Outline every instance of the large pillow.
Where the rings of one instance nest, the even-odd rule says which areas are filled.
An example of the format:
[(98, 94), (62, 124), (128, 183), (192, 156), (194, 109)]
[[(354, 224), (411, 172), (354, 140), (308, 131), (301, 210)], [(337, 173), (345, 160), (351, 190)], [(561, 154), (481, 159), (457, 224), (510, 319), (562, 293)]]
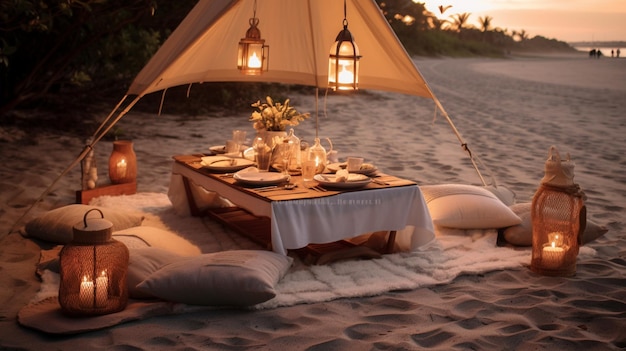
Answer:
[(422, 191), (434, 224), (438, 226), (461, 229), (483, 229), (502, 228), (519, 224), (521, 220), (515, 213), (492, 193), (484, 188), (477, 186), (458, 184), (441, 184), (437, 185), (425, 185), (420, 187)]
[[(102, 211), (105, 219), (113, 223), (113, 231), (141, 225), (144, 217), (141, 213), (137, 212), (121, 211), (117, 209), (79, 204), (73, 204), (51, 210), (29, 221), (25, 226), (26, 235), (54, 243), (65, 244), (71, 242), (73, 238), (73, 226), (82, 221), (86, 212), (92, 209), (96, 208)], [(99, 218), (100, 214), (96, 211), (89, 214), (88, 218)]]
[[(201, 254), (201, 250), (196, 246), (184, 238), (173, 232), (163, 229), (147, 226), (138, 226), (113, 232), (113, 238), (124, 243), (130, 248), (151, 247), (164, 249), (182, 256), (196, 256)], [(136, 242), (138, 241), (146, 245), (139, 246)]]
[(510, 206), (516, 203), (516, 195), (514, 191), (505, 186), (501, 185), (491, 185), (483, 187), (492, 193), (506, 205)]
[(144, 248), (133, 248), (129, 249), (129, 263), (127, 275), (127, 284), (130, 298), (138, 299), (153, 298), (153, 296), (142, 291), (135, 287), (153, 273), (165, 266), (172, 263), (186, 259), (185, 257), (170, 251), (159, 248), (146, 247)]
[(196, 305), (219, 306), (251, 306), (268, 300), (276, 296), (275, 286), (292, 264), (293, 258), (268, 251), (252, 250), (234, 250), (215, 253), (205, 254), (169, 264), (147, 277), (137, 288), (145, 293), (165, 300)]
[[(513, 211), (521, 218), (522, 222), (519, 224), (505, 229), (503, 234), (506, 241), (514, 245), (521, 246), (532, 246), (532, 228), (531, 209), (532, 203), (521, 203), (510, 206), (511, 210)], [(586, 226), (581, 239), (582, 243), (584, 244), (594, 240), (608, 232), (607, 228), (587, 219)]]

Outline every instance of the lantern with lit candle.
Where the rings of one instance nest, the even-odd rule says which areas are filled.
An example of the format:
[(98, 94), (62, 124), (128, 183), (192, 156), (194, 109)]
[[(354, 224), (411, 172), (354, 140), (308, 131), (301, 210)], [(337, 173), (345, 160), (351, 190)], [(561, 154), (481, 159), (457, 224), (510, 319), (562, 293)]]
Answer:
[[(59, 301), (63, 314), (70, 316), (85, 316), (109, 314), (123, 310), (126, 306), (128, 299), (128, 292), (126, 280), (129, 261), (129, 252), (126, 246), (122, 243), (112, 239), (112, 223), (104, 218), (102, 212), (95, 208), (86, 212), (82, 221), (73, 227), (73, 238), (72, 242), (64, 246), (60, 253), (60, 272)], [(91, 211), (98, 211), (102, 218), (87, 218)]]
[(254, 2), (253, 17), (249, 21), (250, 26), (246, 33), (245, 37), (240, 40), (238, 48), (238, 62), (237, 66), (241, 73), (248, 75), (260, 75), (263, 71), (267, 71), (269, 58), (269, 46), (265, 45), (265, 40), (261, 38), (261, 34), (258, 28), (259, 20), (256, 16), (256, 1)]
[(335, 90), (357, 90), (359, 79), (359, 61), (361, 57), (357, 45), (354, 41), (352, 35), (348, 29), (348, 24), (346, 16), (346, 2), (344, 1), (344, 11), (343, 28), (336, 37), (336, 42), (330, 47), (328, 81), (329, 87)]
[(545, 175), (538, 189), (533, 198), (531, 210), (532, 228), (532, 251), (531, 270), (542, 275), (557, 276), (571, 276), (575, 274), (577, 257), (581, 240), (581, 235), (585, 229), (586, 219), (586, 210), (584, 204), (584, 194), (578, 185), (573, 182), (573, 171), (574, 165), (569, 156), (563, 161), (556, 148), (552, 145), (549, 157), (545, 165)]
[(109, 158), (109, 176), (111, 183), (115, 184), (128, 183), (136, 182), (137, 170), (136, 156), (133, 148), (133, 141), (123, 140), (113, 142), (113, 150)]

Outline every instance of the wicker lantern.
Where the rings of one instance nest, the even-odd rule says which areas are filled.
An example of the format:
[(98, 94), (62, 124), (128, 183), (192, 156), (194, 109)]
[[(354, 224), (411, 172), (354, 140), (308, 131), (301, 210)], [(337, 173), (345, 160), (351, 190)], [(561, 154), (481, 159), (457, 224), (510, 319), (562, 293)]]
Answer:
[(131, 183), (136, 181), (137, 171), (137, 163), (132, 141), (124, 140), (113, 142), (113, 150), (109, 158), (109, 177), (112, 184)]
[[(83, 221), (73, 227), (73, 238), (72, 242), (64, 246), (60, 253), (60, 275), (59, 300), (62, 312), (69, 316), (84, 316), (108, 314), (123, 310), (126, 306), (128, 299), (128, 292), (126, 283), (129, 258), (129, 251), (123, 243), (112, 239), (112, 223), (104, 218), (102, 212), (98, 209), (91, 209), (85, 213)], [(95, 218), (87, 219), (88, 214), (93, 211), (99, 211), (102, 218)]]
[(532, 223), (532, 251), (531, 270), (539, 274), (553, 276), (571, 276), (575, 274), (577, 257), (586, 223), (586, 209), (584, 205), (584, 194), (578, 185), (573, 182), (574, 171), (574, 165), (568, 154), (566, 160), (562, 160), (556, 148), (552, 146), (549, 152), (549, 157), (545, 165), (545, 175), (532, 201), (531, 213)]

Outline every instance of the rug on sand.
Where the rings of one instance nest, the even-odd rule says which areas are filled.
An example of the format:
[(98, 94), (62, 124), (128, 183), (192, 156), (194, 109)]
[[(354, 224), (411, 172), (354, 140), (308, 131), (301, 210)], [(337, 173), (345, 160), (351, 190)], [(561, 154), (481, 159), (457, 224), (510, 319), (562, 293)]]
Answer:
[[(374, 296), (392, 291), (407, 290), (448, 283), (463, 274), (476, 274), (497, 270), (520, 268), (530, 264), (531, 248), (496, 247), (497, 233), (496, 229), (482, 230), (463, 230), (436, 228), (436, 238), (416, 251), (383, 255), (380, 259), (340, 261), (325, 265), (305, 265), (295, 255), (293, 264), (275, 287), (276, 297), (253, 306), (249, 309), (268, 309), (299, 304), (322, 302), (343, 298)], [(100, 329), (125, 322), (161, 315), (185, 313), (204, 310), (209, 311), (217, 307), (189, 305), (159, 301), (132, 300), (124, 311), (110, 315), (82, 319), (80, 323), (61, 314), (56, 296), (58, 291), (59, 275), (46, 269), (42, 274), (42, 282), (40, 290), (31, 303), (20, 312), (19, 320), (21, 324), (50, 333), (71, 334)], [(139, 210), (145, 213), (144, 225), (156, 226), (170, 229), (200, 248), (203, 253), (242, 249), (257, 249), (256, 244), (232, 232), (224, 226), (206, 218), (184, 217), (177, 215), (167, 195), (154, 193), (142, 193), (137, 195), (98, 198), (95, 205), (120, 209)], [(596, 251), (588, 247), (581, 247), (580, 256), (593, 256)]]

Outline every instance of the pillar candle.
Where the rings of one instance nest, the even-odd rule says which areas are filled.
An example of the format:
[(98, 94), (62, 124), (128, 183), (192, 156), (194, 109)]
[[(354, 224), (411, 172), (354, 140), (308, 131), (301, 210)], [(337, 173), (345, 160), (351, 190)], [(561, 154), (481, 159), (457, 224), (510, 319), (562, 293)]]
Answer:
[(564, 248), (556, 246), (555, 241), (550, 244), (543, 247), (542, 256), (542, 267), (550, 269), (555, 269), (560, 268), (563, 264), (564, 260), (565, 252)]
[(107, 303), (108, 297), (108, 278), (105, 271), (102, 271), (101, 275), (96, 279), (95, 291), (96, 297), (96, 307), (105, 307)]
[(83, 278), (80, 287), (79, 295), (79, 299), (81, 307), (87, 308), (93, 306), (94, 294), (94, 288), (93, 281), (89, 280), (87, 276), (83, 276)]

